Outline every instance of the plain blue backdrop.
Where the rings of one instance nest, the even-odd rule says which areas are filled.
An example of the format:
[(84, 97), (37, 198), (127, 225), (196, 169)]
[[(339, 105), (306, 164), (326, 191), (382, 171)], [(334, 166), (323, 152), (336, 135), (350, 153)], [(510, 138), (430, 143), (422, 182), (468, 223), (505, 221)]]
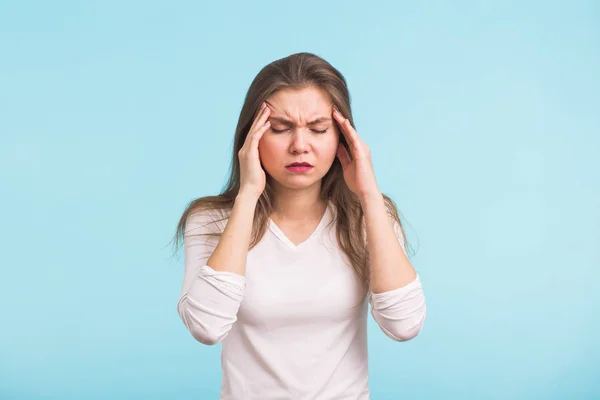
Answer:
[(429, 313), (422, 334), (408, 343), (392, 342), (369, 320), (370, 384), (375, 399), (600, 399), (600, 161), (600, 6), (595, 1), (477, 1), (445, 2), (240, 2), (95, 1), (79, 2), (4, 1), (0, 6), (0, 244), (0, 399), (217, 399), (220, 385), (220, 346), (202, 346), (186, 330), (175, 310), (183, 276), (183, 256), (172, 257), (169, 244), (179, 217), (190, 199), (219, 192), (225, 181), (232, 153), (233, 134), (246, 90), (259, 69), (273, 60), (301, 51), (313, 52), (332, 62), (348, 79), (357, 131), (371, 148), (379, 187), (397, 202), (414, 254), (412, 262), (423, 278)]

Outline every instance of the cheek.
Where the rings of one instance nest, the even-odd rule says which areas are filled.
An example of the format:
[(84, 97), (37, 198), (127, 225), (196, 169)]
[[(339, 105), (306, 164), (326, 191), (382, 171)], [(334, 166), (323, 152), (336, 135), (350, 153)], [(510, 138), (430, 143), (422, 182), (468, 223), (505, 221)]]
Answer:
[(279, 151), (275, 143), (267, 139), (263, 136), (259, 143), (258, 148), (262, 164), (266, 167), (273, 165), (277, 163), (280, 156)]
[(339, 137), (336, 136), (329, 141), (327, 143), (325, 147), (326, 151), (325, 152), (329, 157), (330, 158), (334, 158), (336, 155), (337, 150), (339, 141)]

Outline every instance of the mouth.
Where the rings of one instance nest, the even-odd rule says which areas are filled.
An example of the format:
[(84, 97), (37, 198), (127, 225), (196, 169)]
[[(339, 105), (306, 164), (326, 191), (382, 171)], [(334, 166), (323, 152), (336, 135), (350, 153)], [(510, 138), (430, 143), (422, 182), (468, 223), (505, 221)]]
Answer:
[(301, 173), (310, 171), (313, 167), (311, 164), (304, 162), (300, 163), (294, 163), (287, 166), (286, 167), (287, 170), (297, 173)]

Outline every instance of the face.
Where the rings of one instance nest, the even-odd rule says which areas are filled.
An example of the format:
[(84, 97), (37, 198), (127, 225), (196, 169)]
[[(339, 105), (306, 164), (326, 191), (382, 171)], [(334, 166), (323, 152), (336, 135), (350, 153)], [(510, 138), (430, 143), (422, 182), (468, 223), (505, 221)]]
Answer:
[[(271, 126), (261, 139), (259, 143), (259, 152), (262, 164), (265, 170), (273, 179), (275, 188), (279, 185), (292, 189), (302, 189), (319, 183), (330, 168), (335, 159), (340, 134), (332, 115), (332, 102), (326, 91), (313, 87), (309, 87), (300, 90), (286, 89), (278, 91), (265, 101), (271, 110), (269, 118)], [(305, 172), (298, 172), (285, 168), (295, 162), (306, 162), (314, 166)]]

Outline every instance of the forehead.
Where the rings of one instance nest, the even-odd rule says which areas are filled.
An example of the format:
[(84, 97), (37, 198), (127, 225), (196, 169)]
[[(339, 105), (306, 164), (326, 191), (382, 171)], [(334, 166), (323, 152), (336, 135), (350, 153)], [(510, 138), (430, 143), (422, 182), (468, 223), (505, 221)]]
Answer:
[(320, 113), (327, 112), (333, 103), (326, 91), (313, 87), (308, 87), (301, 89), (282, 89), (271, 95), (266, 101), (274, 111), (283, 113), (289, 116), (296, 116), (301, 115), (305, 116)]

